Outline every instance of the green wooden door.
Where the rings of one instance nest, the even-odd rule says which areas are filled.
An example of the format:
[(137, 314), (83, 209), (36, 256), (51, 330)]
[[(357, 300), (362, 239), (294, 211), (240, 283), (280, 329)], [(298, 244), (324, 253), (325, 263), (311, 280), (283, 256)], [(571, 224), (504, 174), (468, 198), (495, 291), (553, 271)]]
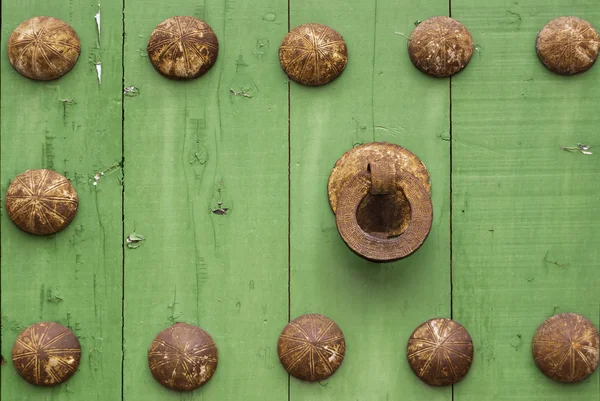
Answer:
[[(550, 18), (577, 14), (600, 28), (600, 10), (595, 1), (432, 0), (424, 1), (209, 0), (168, 2), (151, 0), (77, 0), (70, 1), (14, 0), (2, 3), (1, 110), (1, 190), (3, 198), (12, 177), (30, 168), (52, 168), (71, 179), (80, 196), (79, 214), (67, 230), (51, 237), (34, 237), (17, 230), (2, 208), (1, 255), (2, 356), (0, 399), (4, 401), (71, 400), (345, 400), (374, 401), (591, 400), (600, 397), (598, 372), (577, 386), (552, 383), (536, 369), (531, 356), (531, 339), (538, 324), (554, 313), (572, 311), (585, 315), (598, 325), (600, 316), (599, 234), (594, 228), (600, 214), (599, 156), (565, 152), (560, 146), (598, 145), (600, 67), (570, 79), (551, 74), (537, 59), (534, 46), (536, 33)], [(405, 146), (423, 159), (431, 174), (435, 223), (425, 245), (412, 257), (390, 264), (371, 264), (351, 253), (340, 238), (327, 199), (327, 178), (336, 160), (355, 144), (384, 140)], [(178, 320), (202, 326), (213, 336), (219, 348), (219, 367), (211, 383), (191, 394), (173, 393), (156, 384), (148, 370), (146, 352), (155, 334)], [(349, 347), (341, 370), (326, 382), (307, 384), (289, 378), (278, 362), (276, 344), (279, 333), (291, 317), (308, 313), (324, 313), (339, 322)], [(8, 36), (19, 23), (35, 15), (51, 15), (70, 23), (80, 36), (83, 51), (75, 69), (59, 80), (44, 83), (27, 80), (13, 70), (6, 55)], [(417, 325), (431, 317), (452, 317), (468, 328), (475, 342), (475, 361), (467, 379), (451, 388), (429, 388), (415, 378), (405, 359), (406, 340)], [(145, 54), (148, 35), (159, 22), (173, 15), (192, 15), (207, 21), (219, 36), (219, 60), (206, 76), (191, 82), (173, 82), (156, 73)], [(81, 340), (83, 355), (79, 372), (68, 384), (52, 389), (33, 388), (17, 375), (9, 358), (15, 338), (28, 325), (45, 319), (71, 327)], [(349, 62), (345, 73), (331, 84), (313, 89), (289, 82), (279, 65), (277, 49), (289, 28), (307, 22), (321, 22), (338, 30), (348, 42)], [(416, 21), (436, 15), (451, 15), (465, 24), (474, 36), (477, 51), (467, 69), (451, 79), (431, 79), (413, 68), (405, 46)], [(128, 248), (125, 238), (135, 231), (146, 238), (138, 249)], [(229, 209), (225, 216), (211, 212), (220, 204)], [(94, 17), (100, 12), (100, 30)]]

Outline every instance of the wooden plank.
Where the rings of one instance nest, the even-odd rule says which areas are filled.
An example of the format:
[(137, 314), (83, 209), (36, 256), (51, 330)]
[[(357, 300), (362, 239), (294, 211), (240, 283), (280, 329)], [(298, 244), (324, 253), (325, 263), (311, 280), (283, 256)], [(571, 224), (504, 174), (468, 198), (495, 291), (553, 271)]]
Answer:
[(597, 67), (582, 76), (563, 77), (552, 74), (538, 60), (535, 51), (536, 33), (551, 19), (566, 15), (578, 15), (600, 28), (600, 12), (595, 1), (534, 2), (452, 0), (452, 14), (470, 29), (480, 49), (467, 69), (453, 80), (453, 245), (454, 317), (467, 327), (474, 339), (476, 356), (470, 376), (455, 388), (456, 401), (512, 400), (577, 401), (598, 399), (600, 387), (597, 373), (578, 385), (563, 385), (553, 382), (538, 371), (531, 357), (531, 342), (538, 325), (556, 312), (578, 312), (598, 324), (600, 300), (600, 276), (597, 271), (599, 233), (596, 227), (600, 218), (599, 189), (594, 185), (600, 172), (599, 156), (564, 152), (560, 146), (596, 145), (600, 117), (597, 112), (600, 71)]
[[(342, 34), (348, 44), (349, 60), (345, 73), (331, 84), (316, 89), (291, 83), (291, 317), (305, 313), (323, 313), (336, 320), (345, 333), (348, 347), (345, 361), (334, 377), (319, 386), (291, 380), (291, 400), (451, 400), (451, 388), (432, 389), (421, 383), (410, 370), (405, 355), (407, 341), (412, 331), (422, 322), (433, 317), (450, 316), (449, 179), (449, 81), (430, 78), (413, 68), (407, 53), (407, 38), (415, 27), (415, 21), (448, 13), (448, 2), (436, 0), (418, 2), (381, 0), (371, 2), (341, 1), (291, 0), (291, 28), (303, 23), (319, 22), (330, 26)], [(412, 256), (396, 263), (380, 265), (367, 262), (353, 254), (342, 241), (335, 227), (335, 219), (327, 200), (327, 179), (337, 159), (356, 144), (370, 141), (386, 141), (402, 145), (414, 152), (427, 164), (431, 174), (435, 220), (431, 234), (422, 249)]]
[[(8, 363), (2, 367), (1, 392), (2, 400), (116, 400), (121, 398), (122, 298), (122, 232), (121, 206), (122, 190), (120, 178), (121, 147), (122, 39), (122, 4), (120, 0), (102, 0), (100, 41), (94, 16), (98, 11), (98, 2), (94, 0), (73, 0), (57, 8), (57, 3), (38, 0), (2, 3), (1, 172), (1, 190), (3, 198), (11, 178), (26, 170), (45, 167), (57, 171), (71, 179), (79, 195), (80, 203), (77, 217), (65, 231), (48, 237), (36, 237), (17, 230), (3, 210), (2, 215), (2, 266), (1, 270), (2, 332), (2, 353)], [(81, 38), (81, 57), (74, 69), (59, 80), (47, 82), (35, 82), (22, 77), (11, 66), (6, 56), (8, 36), (22, 21), (37, 15), (51, 15), (70, 23)], [(82, 358), (79, 372), (66, 384), (53, 389), (40, 388), (30, 385), (18, 376), (10, 360), (11, 351), (15, 338), (23, 328), (38, 321), (56, 321), (73, 329), (82, 344)], [(94, 175), (101, 171), (108, 171), (97, 186), (92, 185)], [(95, 61), (102, 62), (102, 84), (98, 82)]]
[[(277, 364), (276, 351), (277, 336), (287, 321), (287, 226), (287, 84), (278, 64), (277, 45), (287, 30), (287, 1), (263, 0), (252, 2), (210, 0), (205, 2), (187, 0), (171, 3), (155, 0), (127, 0), (125, 12), (125, 84), (139, 88), (139, 96), (127, 97), (125, 105), (125, 234), (135, 231), (147, 237), (139, 249), (125, 249), (125, 332), (124, 399), (128, 401), (202, 398), (240, 400), (284, 399), (287, 395), (287, 375)], [(147, 365), (146, 352), (155, 335), (177, 320), (204, 327), (215, 338), (221, 362), (212, 381), (189, 397), (167, 390), (154, 381)], [(164, 78), (155, 71), (146, 56), (147, 40), (154, 27), (164, 19), (176, 15), (192, 15), (204, 20), (214, 28), (220, 43), (218, 61), (206, 75), (194, 81), (176, 82)], [(220, 201), (229, 211), (225, 216), (212, 213)], [(248, 93), (252, 97), (234, 96), (231, 90)]]

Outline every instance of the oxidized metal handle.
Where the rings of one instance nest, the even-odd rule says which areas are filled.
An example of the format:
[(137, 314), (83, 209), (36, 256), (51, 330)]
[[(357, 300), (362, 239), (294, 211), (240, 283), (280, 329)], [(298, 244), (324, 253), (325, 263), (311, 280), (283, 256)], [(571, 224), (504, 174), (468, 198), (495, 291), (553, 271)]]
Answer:
[(415, 155), (400, 146), (384, 143), (370, 143), (358, 147), (348, 152), (339, 160), (331, 174), (329, 182), (329, 192), (332, 208), (336, 214), (336, 224), (341, 237), (352, 250), (366, 259), (383, 262), (396, 260), (410, 255), (422, 245), (430, 231), (433, 218), (433, 209), (429, 189), (429, 176), (425, 167)]
[(400, 236), (389, 238), (382, 238), (376, 237), (362, 230), (357, 220), (357, 210), (363, 200), (373, 189), (371, 173), (362, 173), (358, 175), (346, 185), (339, 200), (336, 215), (336, 223), (340, 234), (348, 246), (354, 251), (365, 258), (376, 261), (392, 261), (408, 256), (418, 249), (426, 239), (431, 229), (433, 210), (431, 200), (427, 191), (414, 176), (409, 173), (400, 172), (396, 175), (395, 180), (396, 189), (403, 192), (410, 205), (411, 214), (409, 226)]

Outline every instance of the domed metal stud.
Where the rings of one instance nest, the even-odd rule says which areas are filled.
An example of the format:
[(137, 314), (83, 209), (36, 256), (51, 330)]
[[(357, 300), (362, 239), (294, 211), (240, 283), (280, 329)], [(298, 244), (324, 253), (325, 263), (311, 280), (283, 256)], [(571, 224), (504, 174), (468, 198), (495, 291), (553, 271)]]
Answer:
[(471, 34), (464, 25), (454, 19), (444, 16), (430, 18), (422, 22), (415, 28), (408, 41), (408, 48), (410, 59), (416, 67), (425, 73), (437, 77), (447, 77), (457, 73), (466, 67), (470, 61), (474, 50), (474, 44)]
[(150, 37), (147, 50), (151, 62), (157, 71), (164, 76), (171, 79), (181, 80), (194, 79), (206, 73), (216, 62), (219, 47), (217, 37), (212, 28), (205, 22), (197, 18), (186, 16), (177, 16), (165, 20), (156, 27)]
[(72, 331), (60, 324), (48, 322), (40, 322), (29, 327), (19, 334), (12, 350), (12, 359), (15, 367), (20, 376), (30, 383), (36, 385), (49, 387), (58, 385), (67, 381), (76, 373), (80, 362), (81, 352), (80, 343)]
[(279, 54), (281, 65), (286, 74), (293, 80), (304, 85), (315, 86), (321, 85), (331, 82), (344, 71), (348, 58), (348, 51), (345, 41), (339, 33), (327, 26), (315, 23), (311, 23), (298, 26), (290, 31), (284, 39), (279, 49)]
[(178, 391), (192, 391), (206, 384), (212, 377), (217, 369), (218, 361), (218, 352), (212, 337), (203, 329), (184, 323), (177, 323), (158, 334), (150, 347), (148, 354), (149, 367), (154, 378), (161, 384), (170, 389)]
[(412, 334), (408, 342), (407, 355), (409, 364), (414, 373), (424, 382), (432, 386), (445, 386), (457, 383), (467, 375), (472, 363), (474, 350), (472, 340), (466, 329), (458, 323), (449, 319), (439, 318), (430, 320), (420, 325)]
[(68, 226), (75, 217), (78, 207), (78, 196), (70, 181), (59, 173), (45, 169), (29, 170), (15, 177), (8, 188), (5, 201), (5, 206), (9, 217), (21, 230), (38, 235), (44, 235), (56, 233)]
[(69, 24), (56, 18), (44, 16), (38, 16), (25, 21), (14, 30), (8, 40), (8, 56), (12, 66), (22, 75), (33, 80), (51, 80), (61, 77), (73, 68), (77, 61), (80, 54), (80, 42), (77, 34)]
[(580, 381), (591, 375), (598, 366), (599, 360), (600, 339), (598, 331), (589, 320), (580, 315), (572, 313), (566, 313), (553, 316), (542, 323), (533, 338), (533, 357), (538, 368), (547, 376), (556, 381), (567, 383), (571, 383)]
[(325, 380), (336, 372), (342, 364), (345, 355), (346, 345), (343, 333), (337, 324), (332, 320), (325, 316), (317, 314), (307, 314), (299, 317), (290, 322), (283, 330), (278, 340), (278, 354), (281, 364), (291, 375), (301, 380), (313, 382)]
[(557, 74), (570, 75), (581, 73), (590, 69), (597, 60), (600, 49), (600, 36), (590, 23), (579, 18), (570, 16), (557, 18), (551, 21), (539, 32), (536, 43), (537, 54), (546, 67)]

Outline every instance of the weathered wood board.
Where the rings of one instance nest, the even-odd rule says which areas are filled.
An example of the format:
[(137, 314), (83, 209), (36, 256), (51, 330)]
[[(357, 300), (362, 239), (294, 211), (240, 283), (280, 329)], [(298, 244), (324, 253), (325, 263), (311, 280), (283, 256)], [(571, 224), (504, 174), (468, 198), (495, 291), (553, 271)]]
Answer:
[[(66, 230), (50, 237), (36, 237), (18, 230), (2, 209), (2, 261), (1, 270), (2, 354), (7, 362), (1, 369), (1, 399), (18, 401), (86, 399), (91, 400), (116, 400), (121, 398), (122, 300), (122, 187), (121, 183), (122, 137), (122, 1), (102, 0), (100, 38), (94, 17), (99, 10), (96, 0), (80, 0), (60, 3), (43, 0), (29, 0), (16, 2), (2, 1), (1, 112), (1, 190), (3, 200), (10, 180), (27, 169), (50, 168), (71, 179), (80, 199), (77, 217)], [(11, 66), (7, 56), (7, 41), (10, 34), (22, 21), (37, 15), (51, 15), (70, 23), (81, 38), (81, 55), (74, 69), (58, 81), (38, 82), (21, 77)], [(18, 376), (10, 360), (11, 350), (16, 337), (22, 329), (39, 321), (56, 321), (71, 328), (79, 337), (82, 347), (81, 367), (75, 378), (64, 385), (50, 390), (31, 386)], [(97, 77), (96, 62), (102, 62), (102, 82)], [(104, 170), (105, 174), (95, 187), (93, 177)]]
[[(288, 319), (287, 170), (287, 85), (277, 57), (277, 43), (287, 31), (287, 6), (283, 1), (268, 0), (252, 3), (214, 1), (165, 3), (160, 1), (129, 0), (125, 9), (125, 85), (139, 88), (139, 95), (125, 100), (125, 235), (138, 231), (147, 238), (139, 249), (125, 249), (125, 346), (124, 399), (141, 401), (179, 399), (183, 396), (160, 387), (149, 374), (146, 356), (148, 347), (156, 334), (177, 320), (199, 325), (212, 335), (218, 347), (220, 360), (216, 375), (200, 392), (210, 398), (257, 400), (286, 398), (288, 385), (285, 371), (277, 365), (276, 338)], [(214, 28), (220, 42), (218, 60), (208, 74), (193, 82), (176, 82), (165, 79), (155, 71), (145, 54), (148, 37), (156, 25), (168, 16), (181, 14), (198, 16)], [(212, 213), (211, 209), (219, 209), (218, 202), (229, 209), (225, 215)], [(250, 97), (232, 95), (232, 91), (248, 93)]]
[[(452, 100), (453, 142), (453, 317), (468, 327), (475, 343), (476, 355), (468, 380), (455, 386), (455, 401), (510, 400), (578, 401), (599, 399), (600, 385), (597, 373), (581, 383), (569, 386), (552, 382), (537, 370), (531, 356), (532, 338), (539, 324), (554, 313), (577, 312), (592, 320), (597, 326), (600, 314), (599, 233), (596, 227), (600, 210), (600, 191), (596, 185), (600, 166), (594, 147), (598, 146), (600, 69), (595, 68), (580, 76), (564, 77), (554, 75), (539, 62), (535, 52), (536, 34), (545, 24), (557, 16), (577, 15), (600, 27), (600, 10), (596, 1), (519, 2), (515, 1), (480, 2), (452, 0), (452, 15), (470, 28), (479, 49), (470, 66), (453, 80)], [(560, 146), (577, 147), (578, 143), (591, 145), (594, 155), (561, 151)]]
[[(599, 373), (571, 387), (553, 383), (537, 370), (531, 357), (531, 339), (539, 323), (556, 312), (574, 311), (600, 324), (600, 284), (597, 224), (600, 194), (594, 184), (600, 168), (597, 158), (599, 66), (578, 77), (553, 76), (538, 60), (534, 49), (536, 33), (548, 20), (561, 15), (579, 15), (600, 28), (600, 10), (594, 0), (545, 2), (449, 0), (406, 1), (216, 0), (161, 2), (154, 0), (101, 0), (101, 35), (94, 18), (99, 9), (97, 0), (2, 2), (2, 20), (0, 162), (2, 200), (12, 177), (30, 168), (50, 167), (71, 179), (80, 196), (80, 208), (74, 223), (63, 232), (43, 239), (20, 232), (1, 209), (1, 351), (7, 363), (0, 368), (0, 401), (118, 400), (133, 401), (212, 399), (235, 400), (445, 400), (587, 401), (600, 398)], [(370, 264), (352, 253), (340, 239), (327, 198), (327, 180), (336, 160), (355, 145), (375, 140), (401, 144), (421, 158), (430, 170), (434, 211), (433, 229), (423, 248), (409, 258), (390, 264)], [(178, 320), (201, 326), (213, 336), (219, 349), (219, 366), (211, 383), (191, 394), (174, 393), (154, 382), (147, 365), (147, 349), (157, 333)], [(70, 23), (80, 35), (83, 52), (74, 70), (56, 82), (34, 82), (17, 75), (6, 57), (7, 38), (18, 24), (34, 15), (51, 15)], [(304, 313), (322, 313), (336, 320), (346, 335), (347, 356), (338, 373), (326, 382), (308, 385), (288, 376), (277, 360), (277, 337), (289, 319)], [(431, 317), (452, 317), (467, 327), (475, 342), (475, 364), (465, 380), (452, 388), (429, 388), (414, 376), (405, 358), (406, 341), (415, 327)], [(26, 325), (48, 319), (70, 326), (80, 338), (84, 352), (79, 373), (65, 385), (50, 390), (30, 386), (17, 375), (9, 358), (15, 337)], [(217, 63), (203, 78), (187, 82), (170, 81), (157, 73), (148, 60), (145, 45), (156, 24), (173, 15), (193, 15), (206, 21), (216, 31), (220, 46)], [(341, 77), (327, 86), (312, 88), (289, 82), (279, 65), (277, 48), (289, 29), (306, 22), (325, 23), (345, 36), (350, 62)], [(412, 66), (406, 50), (407, 39), (419, 20), (449, 14), (463, 22), (473, 34), (477, 49), (469, 68), (451, 79), (430, 79)], [(592, 156), (559, 149), (580, 143), (592, 146)], [(127, 237), (134, 232), (145, 237), (137, 248), (128, 246)], [(102, 65), (100, 83), (95, 63)]]
[[(347, 337), (347, 356), (336, 376), (319, 386), (291, 381), (290, 400), (357, 400), (382, 401), (403, 399), (418, 400), (451, 400), (451, 388), (429, 389), (412, 374), (405, 357), (407, 339), (418, 325), (430, 317), (450, 317), (450, 202), (449, 81), (431, 79), (413, 68), (406, 49), (408, 36), (414, 28), (415, 21), (435, 15), (448, 13), (448, 1), (402, 2), (382, 0), (365, 2), (291, 0), (290, 21), (292, 28), (302, 23), (316, 21), (328, 25), (342, 33), (348, 45), (349, 62), (345, 72), (331, 84), (317, 88), (303, 87), (294, 83), (290, 84), (291, 192), (291, 318), (304, 313), (323, 313), (336, 320)], [(327, 196), (327, 180), (336, 160), (357, 144), (372, 141), (387, 141), (401, 144), (421, 158), (430, 170), (434, 211), (433, 231), (422, 248), (409, 258), (392, 264), (374, 264), (363, 260), (349, 250), (339, 236)]]

